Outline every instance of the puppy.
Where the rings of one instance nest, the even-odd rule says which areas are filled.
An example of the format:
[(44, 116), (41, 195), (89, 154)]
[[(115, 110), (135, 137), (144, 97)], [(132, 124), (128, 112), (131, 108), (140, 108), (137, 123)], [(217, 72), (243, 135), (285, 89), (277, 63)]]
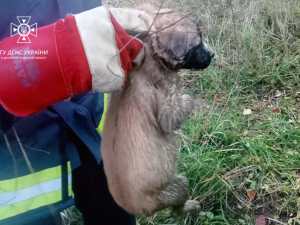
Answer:
[[(164, 8), (156, 17), (157, 9), (147, 4), (137, 8), (152, 17), (154, 21), (153, 25), (157, 33), (143, 37), (145, 57), (140, 65), (136, 65), (132, 72), (128, 74), (128, 82), (123, 90), (112, 93), (106, 116), (102, 137), (102, 154), (104, 166), (110, 191), (117, 204), (133, 215), (144, 215), (149, 216), (170, 206), (174, 216), (201, 208), (198, 201), (189, 200), (189, 186), (187, 178), (177, 174), (177, 162), (179, 155), (179, 148), (180, 138), (173, 132), (181, 127), (193, 109), (193, 101), (190, 96), (183, 94), (183, 88), (177, 73), (179, 69), (199, 70), (208, 67), (214, 55), (202, 40), (202, 35), (198, 26), (191, 20), (179, 12)], [(183, 19), (171, 27), (173, 22)]]

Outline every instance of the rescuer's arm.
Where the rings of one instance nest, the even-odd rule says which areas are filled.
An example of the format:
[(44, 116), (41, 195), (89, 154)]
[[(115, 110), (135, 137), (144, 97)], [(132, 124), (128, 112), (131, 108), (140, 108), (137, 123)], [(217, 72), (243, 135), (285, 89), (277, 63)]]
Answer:
[[(140, 59), (143, 53), (143, 46), (141, 42), (125, 33), (136, 33), (148, 31), (151, 24), (151, 19), (145, 12), (129, 9), (107, 9), (103, 7), (99, 7), (74, 15), (69, 15), (53, 24), (33, 30), (20, 29), (22, 35), (17, 35), (3, 39), (0, 43), (0, 104), (9, 112), (18, 116), (27, 116), (38, 112), (55, 103), (73, 96), (92, 90), (96, 93), (110, 92), (121, 89), (125, 82), (127, 72), (132, 71), (132, 62)], [(25, 36), (32, 31), (37, 37), (30, 36), (31, 43), (18, 43), (19, 38)]]

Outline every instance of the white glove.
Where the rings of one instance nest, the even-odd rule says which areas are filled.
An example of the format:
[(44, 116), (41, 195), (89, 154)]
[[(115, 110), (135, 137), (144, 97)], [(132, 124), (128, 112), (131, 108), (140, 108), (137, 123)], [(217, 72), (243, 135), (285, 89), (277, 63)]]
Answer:
[(110, 8), (109, 11), (111, 12), (118, 22), (124, 29), (128, 34), (135, 35), (139, 33), (148, 32), (150, 28), (151, 27), (151, 32), (155, 31), (153, 25), (152, 27), (153, 18), (148, 14), (144, 11), (139, 10), (135, 9), (125, 8)]

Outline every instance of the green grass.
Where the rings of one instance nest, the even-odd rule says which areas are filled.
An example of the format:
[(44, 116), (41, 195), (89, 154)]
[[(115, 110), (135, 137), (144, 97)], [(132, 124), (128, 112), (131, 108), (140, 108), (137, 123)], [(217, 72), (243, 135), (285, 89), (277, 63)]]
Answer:
[[(205, 39), (216, 52), (216, 59), (208, 69), (199, 73), (182, 71), (183, 81), (190, 80), (186, 85), (187, 91), (197, 98), (204, 99), (209, 108), (198, 109), (185, 125), (180, 134), (182, 136), (181, 157), (179, 164), (179, 171), (187, 176), (190, 182), (191, 198), (199, 200), (203, 206), (203, 211), (175, 219), (170, 218), (168, 210), (159, 213), (152, 217), (139, 219), (140, 225), (155, 225), (166, 224), (189, 225), (216, 224), (242, 224), (253, 225), (256, 215), (265, 215), (267, 224), (300, 224), (300, 86), (300, 0), (232, 0), (232, 8), (229, 0), (167, 0), (165, 4), (187, 13), (198, 6), (200, 9), (191, 16), (201, 24)], [(252, 115), (243, 115), (244, 109), (253, 109)], [(255, 198), (251, 201), (246, 193), (255, 193)], [(272, 111), (278, 108), (282, 111), (280, 115)], [(123, 1), (131, 5), (140, 1)], [(219, 101), (214, 101), (216, 95)]]
[[(182, 147), (179, 171), (187, 176), (190, 182), (191, 198), (199, 200), (203, 205), (202, 212), (175, 219), (170, 218), (168, 209), (152, 217), (140, 219), (140, 225), (176, 224), (180, 225), (209, 224), (254, 224), (255, 216), (263, 214), (267, 217), (266, 221), (279, 225), (278, 221), (295, 224), (300, 217), (300, 117), (299, 105), (300, 91), (300, 1), (284, 0), (265, 1), (261, 0), (232, 0), (232, 7), (229, 1), (207, 1), (178, 0), (166, 3), (187, 13), (199, 5), (199, 11), (193, 14), (193, 18), (201, 23), (205, 39), (215, 50), (217, 57), (214, 63), (206, 70), (200, 73), (183, 72), (183, 80), (191, 80), (186, 86), (189, 93), (206, 100), (209, 109), (204, 108), (194, 114), (181, 131)], [(251, 115), (243, 115), (244, 109), (254, 109)], [(256, 197), (251, 201), (248, 196), (249, 191), (254, 191)], [(272, 113), (275, 108), (281, 108), (281, 114)], [(216, 95), (222, 102), (214, 101)]]

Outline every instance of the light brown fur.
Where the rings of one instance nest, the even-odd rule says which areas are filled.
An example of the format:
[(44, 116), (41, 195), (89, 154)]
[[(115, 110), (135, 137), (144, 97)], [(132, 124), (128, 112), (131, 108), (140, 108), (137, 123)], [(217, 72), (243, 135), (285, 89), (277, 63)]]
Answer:
[[(187, 18), (172, 27), (160, 32), (156, 35), (149, 36), (144, 38), (145, 57), (141, 64), (128, 74), (128, 82), (123, 90), (112, 93), (107, 113), (103, 131), (101, 148), (105, 172), (107, 177), (109, 189), (117, 204), (130, 213), (136, 215), (149, 215), (171, 206), (175, 215), (199, 209), (199, 202), (189, 200), (189, 187), (188, 180), (183, 176), (177, 174), (177, 162), (179, 155), (179, 144), (180, 140), (174, 131), (181, 128), (193, 109), (193, 101), (191, 97), (183, 94), (183, 88), (177, 71), (182, 64), (181, 51), (183, 55), (201, 41), (195, 24)], [(183, 17), (181, 13), (175, 12), (163, 14), (156, 19), (154, 26), (158, 30), (170, 23)], [(155, 17), (153, 6), (143, 6), (138, 8), (143, 10)], [(174, 38), (181, 39), (182, 43), (171, 43)], [(191, 31), (190, 35), (184, 37), (183, 32)], [(176, 35), (170, 33), (175, 31)]]

